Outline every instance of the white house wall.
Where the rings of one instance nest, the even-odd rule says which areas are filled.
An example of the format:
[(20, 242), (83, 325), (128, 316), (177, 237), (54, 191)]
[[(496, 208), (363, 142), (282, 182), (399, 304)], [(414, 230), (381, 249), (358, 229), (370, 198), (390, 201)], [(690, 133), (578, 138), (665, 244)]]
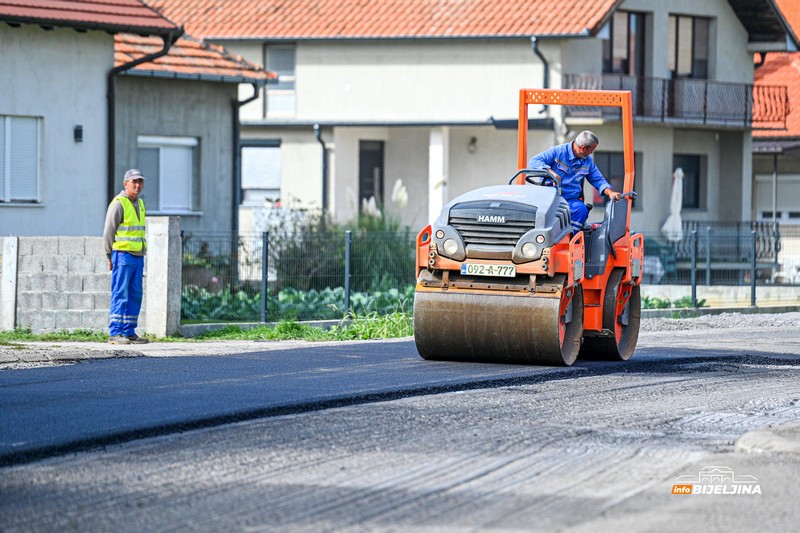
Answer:
[[(476, 187), (507, 181), (516, 165), (516, 132), (479, 124), (493, 119), (516, 119), (519, 88), (543, 86), (543, 62), (533, 53), (529, 39), (401, 39), (298, 41), (296, 45), (296, 116), (282, 119), (264, 117), (261, 99), (245, 108), (241, 116), (254, 138), (282, 137), (283, 189), (297, 190), (306, 206), (319, 206), (321, 176), (318, 144), (309, 125), (321, 122), (329, 149), (329, 206), (339, 221), (351, 220), (357, 210), (359, 140), (385, 141), (385, 201), (396, 179), (404, 179), (412, 206), (405, 209), (402, 220), (415, 228), (428, 222), (427, 206), (431, 199), (429, 158), (433, 129), (447, 128), (447, 168), (445, 201)], [(750, 132), (736, 124), (719, 130), (682, 124), (634, 124), (635, 149), (644, 157), (636, 176), (642, 193), (631, 219), (637, 231), (657, 232), (667, 215), (674, 153), (703, 155), (702, 208), (683, 212), (685, 219), (708, 220), (750, 218)], [(752, 84), (752, 55), (747, 52), (748, 35), (727, 0), (626, 0), (617, 8), (647, 13), (646, 76), (669, 79), (667, 40), (669, 14), (711, 17), (709, 80)], [(584, 36), (569, 38), (540, 38), (537, 45), (549, 64), (549, 87), (560, 88), (565, 74), (602, 73), (602, 39)], [(576, 121), (562, 123), (562, 108), (550, 107), (547, 116), (556, 120), (553, 131), (530, 131), (529, 155), (570, 139), (581, 129), (591, 129), (601, 136), (600, 151), (621, 151), (620, 122)], [(223, 42), (226, 48), (256, 62), (263, 62), (264, 42)], [(542, 118), (540, 107), (530, 106), (531, 118)], [(473, 136), (476, 140), (474, 154), (466, 150)], [(289, 126), (270, 126), (278, 120)], [(309, 129), (292, 127), (295, 122)]]
[(668, 2), (655, 0), (626, 0), (617, 8), (623, 10), (644, 12), (651, 15), (652, 25), (647, 28), (654, 32), (652, 36), (654, 45), (652, 60), (652, 70), (647, 75), (662, 78), (669, 78), (667, 47), (670, 14), (706, 17), (713, 18), (716, 23), (712, 25), (710, 39), (711, 43), (709, 63), (709, 80), (745, 83), (753, 83), (753, 68), (752, 53), (747, 53), (748, 36), (746, 30), (736, 15), (728, 0), (669, 0)]
[[(16, 29), (3, 24), (0, 28), (0, 72), (3, 78), (0, 93), (0, 115), (40, 117), (42, 121), (40, 140), (40, 204), (27, 206), (0, 204), (0, 234), (23, 236), (76, 236), (100, 234), (107, 206), (106, 189), (107, 126), (106, 121), (106, 74), (113, 66), (113, 36), (99, 31), (80, 32), (70, 29), (57, 29), (46, 31), (37, 26), (24, 25)], [(76, 125), (83, 125), (83, 142), (78, 143), (73, 140), (73, 130)]]
[(413, 122), (484, 121), (490, 118), (514, 118), (517, 114), (517, 89), (538, 83), (541, 78), (541, 63), (534, 55), (526, 39), (505, 41), (465, 40), (354, 42), (303, 42), (297, 45), (297, 118), (324, 121), (394, 121)]

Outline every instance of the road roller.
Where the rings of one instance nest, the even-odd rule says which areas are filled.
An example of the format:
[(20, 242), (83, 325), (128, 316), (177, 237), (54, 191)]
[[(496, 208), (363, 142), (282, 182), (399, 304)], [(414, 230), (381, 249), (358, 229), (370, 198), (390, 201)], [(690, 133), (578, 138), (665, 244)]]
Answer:
[[(436, 221), (421, 230), (416, 239), (416, 281), (413, 316), (415, 344), (422, 359), (542, 365), (571, 365), (578, 359), (628, 360), (637, 344), (641, 312), (640, 284), (642, 279), (644, 244), (642, 234), (630, 234), (630, 212), (634, 186), (633, 124), (630, 91), (521, 89), (519, 102), (518, 169), (506, 185), (482, 187), (457, 197), (446, 205)], [(572, 229), (568, 202), (561, 196), (560, 183), (547, 171), (527, 169), (528, 109), (529, 105), (600, 107), (620, 108), (624, 154), (624, 191), (620, 200), (607, 202), (602, 223), (587, 224), (581, 232)]]

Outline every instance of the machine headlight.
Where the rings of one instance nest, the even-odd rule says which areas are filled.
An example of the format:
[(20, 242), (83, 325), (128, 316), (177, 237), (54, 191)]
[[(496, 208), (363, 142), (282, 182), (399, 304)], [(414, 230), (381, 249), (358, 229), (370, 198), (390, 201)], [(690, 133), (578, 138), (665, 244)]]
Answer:
[(524, 256), (528, 258), (532, 258), (536, 256), (537, 251), (537, 247), (532, 243), (528, 242), (522, 245), (522, 252)]
[(444, 236), (444, 231), (440, 230), (437, 230), (435, 234), (438, 239), (442, 239)]
[(453, 238), (449, 238), (444, 241), (443, 246), (445, 253), (449, 255), (452, 255), (456, 253), (458, 249), (458, 244)]
[(545, 241), (545, 236), (541, 234), (540, 234), (535, 237), (535, 241), (540, 244), (543, 244)]

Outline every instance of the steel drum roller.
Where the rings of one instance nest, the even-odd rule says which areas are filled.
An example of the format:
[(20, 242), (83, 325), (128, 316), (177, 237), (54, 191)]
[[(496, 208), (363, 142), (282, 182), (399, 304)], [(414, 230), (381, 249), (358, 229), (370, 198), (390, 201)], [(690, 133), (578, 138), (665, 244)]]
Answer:
[(416, 345), (421, 356), (426, 359), (498, 363), (568, 365), (574, 363), (580, 348), (583, 318), (583, 304), (581, 290), (576, 291), (571, 301), (571, 320), (566, 324), (561, 321), (562, 299), (567, 298), (567, 291), (553, 295), (471, 293), (466, 291), (421, 290), (415, 292), (414, 311), (414, 328)]

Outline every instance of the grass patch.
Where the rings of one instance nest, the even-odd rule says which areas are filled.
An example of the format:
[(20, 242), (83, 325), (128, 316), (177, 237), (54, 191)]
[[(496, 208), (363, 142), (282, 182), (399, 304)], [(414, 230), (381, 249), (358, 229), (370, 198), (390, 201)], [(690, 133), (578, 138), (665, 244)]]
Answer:
[[(318, 341), (341, 340), (361, 340), (405, 337), (413, 335), (413, 320), (410, 314), (398, 310), (388, 314), (379, 314), (375, 311), (362, 313), (351, 313), (340, 323), (327, 330), (292, 320), (282, 321), (274, 325), (268, 325), (246, 328), (231, 324), (217, 330), (205, 332), (193, 338), (175, 336), (153, 339), (159, 342), (199, 342), (213, 340), (239, 340), (262, 341), (293, 340)], [(42, 334), (33, 334), (30, 329), (16, 329), (12, 331), (0, 332), (0, 345), (14, 345), (19, 342), (44, 341), (107, 342), (108, 333), (86, 330), (65, 331)]]
[(384, 315), (379, 315), (375, 312), (364, 315), (350, 315), (348, 320), (338, 326), (334, 326), (328, 333), (333, 340), (360, 340), (404, 337), (413, 335), (413, 317), (403, 312), (396, 312)]
[(253, 341), (264, 340), (330, 340), (326, 333), (320, 328), (293, 321), (283, 321), (273, 326), (261, 326), (245, 329), (234, 325), (230, 325), (218, 330), (205, 332), (195, 337), (196, 340), (249, 340)]
[(35, 341), (62, 341), (85, 342), (106, 342), (109, 334), (90, 330), (63, 331), (41, 334), (33, 334), (30, 329), (22, 328), (12, 330), (0, 332), (0, 344), (9, 344), (14, 342)]

